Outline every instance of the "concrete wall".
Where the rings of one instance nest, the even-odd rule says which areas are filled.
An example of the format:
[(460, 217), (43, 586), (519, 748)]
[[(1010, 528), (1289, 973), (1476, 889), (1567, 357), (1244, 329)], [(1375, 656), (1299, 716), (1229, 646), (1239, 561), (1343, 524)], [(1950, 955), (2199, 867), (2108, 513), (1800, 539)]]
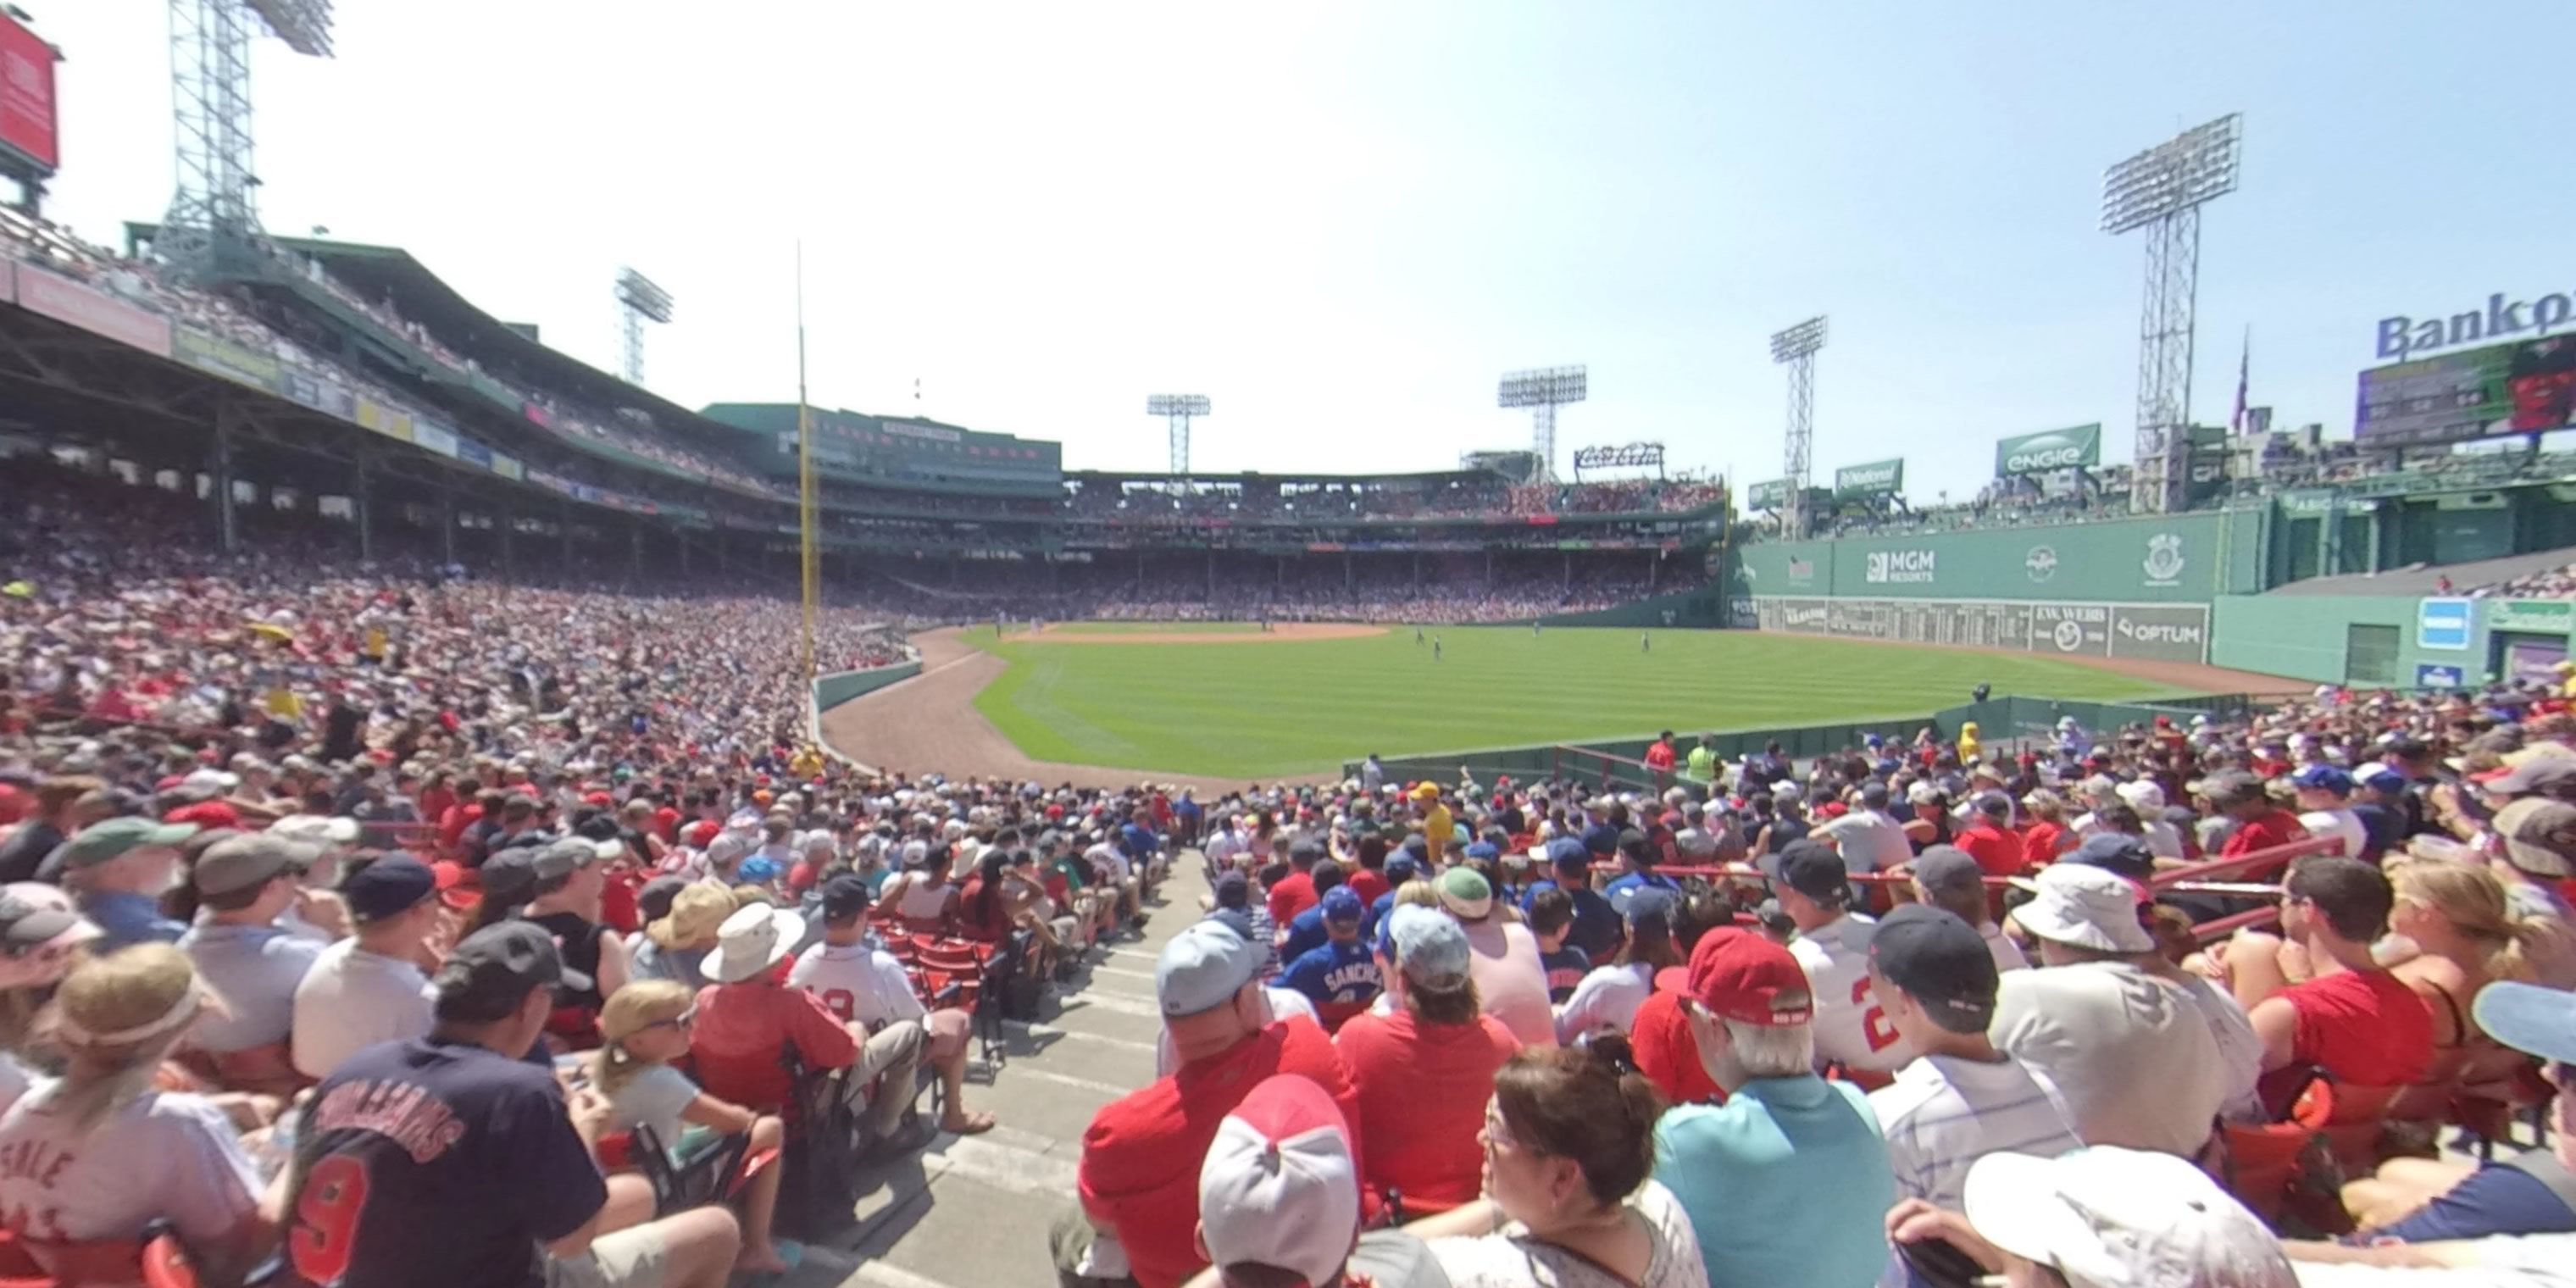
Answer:
[(1837, 597), (1966, 601), (2087, 601), (2138, 604), (2204, 603), (2221, 593), (2262, 590), (2269, 508), (2234, 511), (2123, 519), (2071, 525), (1990, 528), (1903, 536), (1874, 536), (1751, 545), (1740, 548), (1739, 593), (1751, 597)]
[(915, 660), (870, 669), (821, 675), (814, 682), (814, 697), (817, 713), (824, 712), (852, 699), (920, 673), (923, 663)]

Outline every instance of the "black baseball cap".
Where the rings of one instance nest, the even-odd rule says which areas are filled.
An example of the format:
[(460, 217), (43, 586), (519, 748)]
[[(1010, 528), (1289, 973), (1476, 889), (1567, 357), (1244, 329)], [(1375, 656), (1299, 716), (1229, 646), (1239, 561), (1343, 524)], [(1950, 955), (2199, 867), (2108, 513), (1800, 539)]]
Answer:
[(1651, 865), (1657, 857), (1653, 851), (1644, 832), (1633, 827), (1618, 832), (1616, 843), (1621, 853), (1639, 864)]
[(1249, 898), (1249, 880), (1241, 871), (1228, 871), (1219, 875), (1214, 885), (1216, 907), (1229, 909), (1246, 908)]
[(494, 852), (479, 870), (485, 902), (504, 905), (524, 903), (533, 898), (539, 879), (537, 850), (521, 847)]
[(551, 932), (534, 923), (515, 919), (497, 923), (471, 934), (458, 944), (433, 978), (440, 1016), (470, 1022), (486, 1022), (505, 1018), (521, 1005), (532, 990), (554, 987), (575, 993), (588, 991), (594, 984), (590, 977), (565, 966)]
[(865, 881), (856, 875), (847, 873), (833, 877), (822, 885), (820, 896), (821, 907), (826, 922), (846, 922), (860, 915), (873, 904), (874, 899)]
[(2139, 838), (2122, 833), (2099, 833), (2088, 838), (2062, 861), (2104, 868), (2135, 881), (2144, 882), (2155, 873), (2153, 855)]
[(1922, 1006), (1944, 1030), (1955, 1033), (1985, 1033), (1995, 1013), (2000, 974), (1992, 954), (1977, 929), (1952, 913), (1922, 903), (1898, 906), (1876, 925), (1869, 943), (1869, 961), (1878, 972)]
[(1847, 902), (1849, 895), (1848, 873), (1839, 854), (1817, 841), (1803, 839), (1790, 843), (1781, 853), (1778, 866), (1781, 879), (1790, 888), (1821, 904), (1833, 906)]
[(339, 889), (353, 916), (361, 922), (384, 920), (411, 910), (437, 893), (439, 879), (428, 865), (408, 854), (396, 852), (385, 855), (346, 875)]
[(676, 875), (663, 875), (646, 882), (637, 892), (638, 912), (643, 921), (648, 922), (667, 916), (678, 892), (689, 884), (687, 878)]

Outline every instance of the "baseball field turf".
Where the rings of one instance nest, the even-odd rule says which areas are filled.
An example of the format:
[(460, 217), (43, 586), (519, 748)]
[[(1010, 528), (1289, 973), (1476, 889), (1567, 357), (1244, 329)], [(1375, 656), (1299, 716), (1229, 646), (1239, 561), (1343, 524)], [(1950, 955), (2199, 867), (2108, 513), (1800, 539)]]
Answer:
[(1769, 728), (1912, 715), (1965, 702), (1979, 682), (1997, 693), (2069, 699), (2132, 700), (2174, 692), (2112, 672), (2038, 658), (1727, 631), (1656, 631), (1646, 653), (1636, 629), (1549, 629), (1535, 639), (1527, 627), (1438, 628), (1441, 659), (1407, 627), (1361, 638), (1190, 642), (1173, 636), (1208, 633), (1205, 628), (1128, 626), (1113, 632), (1079, 624), (1049, 628), (1067, 634), (1125, 633), (1141, 639), (1065, 642), (971, 629), (964, 638), (1011, 663), (976, 699), (976, 706), (1027, 755), (1046, 760), (1247, 779), (1330, 771), (1370, 751), (1392, 756), (1510, 745), (1651, 735), (1663, 727), (1684, 731)]

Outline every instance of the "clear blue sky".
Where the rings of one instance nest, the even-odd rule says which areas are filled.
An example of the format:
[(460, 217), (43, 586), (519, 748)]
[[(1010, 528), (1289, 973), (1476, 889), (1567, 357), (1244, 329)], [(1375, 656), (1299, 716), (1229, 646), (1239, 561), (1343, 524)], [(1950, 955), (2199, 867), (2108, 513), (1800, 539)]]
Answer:
[[(2244, 327), (2253, 327), (2253, 401), (2344, 435), (2376, 319), (2576, 287), (2566, 223), (2576, 172), (2529, 159), (2558, 101), (2551, 69), (2576, 33), (2576, 4), (2226, 3), (1470, 3), (957, 5), (341, 0), (340, 59), (311, 63), (267, 44), (256, 61), (263, 208), (271, 228), (405, 246), (476, 301), (602, 368), (617, 363), (610, 279), (631, 261), (678, 296), (679, 322), (652, 335), (651, 385), (681, 402), (793, 398), (792, 244), (806, 239), (816, 401), (888, 412), (911, 408), (965, 425), (1063, 439), (1071, 466), (1159, 468), (1164, 431), (1141, 411), (1151, 391), (1206, 392), (1217, 409), (1197, 434), (1200, 468), (1434, 469), (1469, 448), (1526, 444), (1527, 417), (1493, 408), (1495, 376), (1508, 368), (1587, 361), (1594, 400), (1563, 415), (1560, 447), (1656, 438), (1683, 464), (1776, 475), (1785, 397), (1766, 334), (1819, 311), (1833, 319), (1818, 375), (1817, 470), (1903, 454), (1918, 502), (1981, 485), (1998, 436), (2100, 420), (2111, 459), (2129, 450), (2142, 248), (2094, 230), (2103, 166), (2183, 127), (2235, 109), (2247, 114), (2244, 186), (2205, 218), (2197, 415), (2227, 416)], [(99, 240), (164, 208), (172, 178), (164, 5), (22, 0), (71, 60), (62, 69), (65, 168), (53, 212)]]

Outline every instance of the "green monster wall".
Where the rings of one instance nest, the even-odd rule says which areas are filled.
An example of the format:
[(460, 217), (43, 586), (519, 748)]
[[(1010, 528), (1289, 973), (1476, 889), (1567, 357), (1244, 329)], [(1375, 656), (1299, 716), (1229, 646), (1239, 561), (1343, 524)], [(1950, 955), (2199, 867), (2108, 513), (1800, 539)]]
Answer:
[(1919, 535), (1758, 544), (1742, 547), (1739, 595), (1960, 600), (2065, 600), (2143, 604), (2204, 604), (2223, 593), (2255, 591), (2262, 585), (2264, 510), (2246, 510), (2056, 526), (2002, 527)]

